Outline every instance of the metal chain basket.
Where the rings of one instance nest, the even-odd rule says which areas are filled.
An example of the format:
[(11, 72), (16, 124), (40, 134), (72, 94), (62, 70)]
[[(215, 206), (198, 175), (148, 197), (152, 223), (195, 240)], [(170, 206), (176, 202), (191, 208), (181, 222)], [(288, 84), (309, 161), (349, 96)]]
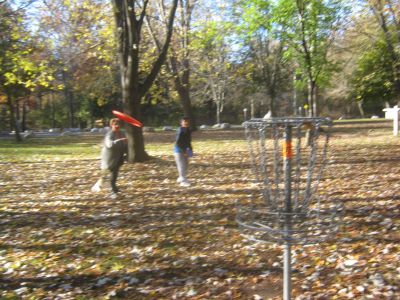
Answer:
[(249, 238), (267, 242), (277, 243), (306, 244), (321, 242), (327, 239), (338, 231), (343, 210), (341, 203), (334, 203), (323, 198), (317, 196), (317, 189), (327, 157), (327, 152), (330, 128), (332, 124), (331, 120), (327, 118), (272, 118), (268, 119), (253, 119), (244, 123), (246, 137), (248, 142), (250, 157), (254, 178), (255, 192), (247, 199), (240, 200), (237, 205), (237, 221), (244, 234)]

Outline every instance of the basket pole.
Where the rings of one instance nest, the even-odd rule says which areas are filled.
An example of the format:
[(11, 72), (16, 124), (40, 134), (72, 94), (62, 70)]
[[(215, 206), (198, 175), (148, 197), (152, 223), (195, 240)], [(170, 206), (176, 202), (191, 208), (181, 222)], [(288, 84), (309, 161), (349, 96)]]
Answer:
[(291, 183), (292, 179), (291, 176), (292, 144), (292, 127), (288, 124), (285, 128), (284, 136), (283, 155), (284, 182), (285, 194), (284, 212), (285, 214), (285, 225), (284, 232), (286, 241), (284, 247), (284, 271), (283, 300), (290, 300), (291, 296), (291, 244), (290, 240), (291, 224), (291, 214), (292, 210), (291, 195)]
[[(258, 197), (252, 205), (247, 209), (240, 207), (242, 202), (238, 202), (238, 222), (248, 236), (251, 231), (255, 232), (253, 238), (258, 241), (280, 243), (283, 247), (283, 300), (290, 300), (292, 291), (292, 274), (291, 247), (296, 244), (317, 243), (327, 239), (338, 230), (338, 226), (334, 226), (334, 222), (339, 222), (342, 211), (342, 205), (333, 205), (321, 207), (318, 199), (318, 207), (311, 212), (310, 201), (317, 198), (311, 198), (311, 193), (315, 193), (326, 161), (327, 146), (329, 138), (329, 131), (322, 130), (321, 125), (327, 125), (328, 129), (333, 125), (329, 118), (320, 118), (286, 117), (284, 118), (254, 119), (244, 122), (246, 130), (246, 135), (249, 145), (252, 166), (257, 182), (261, 183), (260, 196), (264, 202), (258, 203)], [(313, 137), (308, 145), (301, 147), (302, 129), (306, 130)], [(268, 128), (271, 135), (273, 145), (266, 149), (265, 139), (270, 136), (266, 133)], [(317, 140), (320, 135), (325, 136), (325, 143), (321, 149), (317, 148)], [(258, 131), (261, 149), (251, 147), (254, 142)], [(320, 165), (316, 176), (311, 176), (317, 162)], [(324, 219), (331, 217), (331, 224), (326, 225)], [(282, 156), (278, 153), (282, 142)], [(298, 207), (299, 199), (305, 203)], [(304, 164), (309, 155), (308, 165)], [(267, 193), (268, 188), (274, 194)]]

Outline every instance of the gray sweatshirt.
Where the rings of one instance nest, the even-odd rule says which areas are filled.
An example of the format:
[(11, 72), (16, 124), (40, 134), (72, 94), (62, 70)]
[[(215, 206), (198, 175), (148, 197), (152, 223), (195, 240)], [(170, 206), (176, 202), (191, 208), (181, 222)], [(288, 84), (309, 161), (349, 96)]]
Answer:
[(106, 169), (111, 170), (118, 168), (123, 164), (124, 160), (124, 156), (127, 151), (127, 145), (126, 141), (118, 140), (126, 137), (120, 130), (118, 133), (111, 131), (107, 132), (104, 138), (103, 145), (101, 153), (101, 169), (104, 170)]

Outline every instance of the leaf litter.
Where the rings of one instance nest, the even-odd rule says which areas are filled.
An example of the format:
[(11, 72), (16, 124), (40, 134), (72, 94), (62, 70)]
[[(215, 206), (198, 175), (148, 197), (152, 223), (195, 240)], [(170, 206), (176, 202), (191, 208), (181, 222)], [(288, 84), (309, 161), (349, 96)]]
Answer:
[[(282, 247), (274, 244), (252, 243), (241, 236), (235, 221), (235, 203), (239, 199), (248, 197), (248, 192), (253, 189), (247, 157), (247, 148), (240, 133), (225, 139), (208, 139), (206, 133), (198, 133), (197, 154), (190, 165), (190, 178), (194, 184), (188, 189), (176, 185), (176, 171), (172, 154), (162, 147), (153, 153), (154, 159), (148, 162), (122, 166), (118, 183), (122, 192), (118, 199), (111, 199), (108, 192), (94, 194), (89, 191), (99, 173), (97, 160), (69, 160), (28, 162), (3, 162), (0, 166), (0, 186), (1, 190), (0, 211), (0, 296), (5, 299), (263, 299), (280, 299), (282, 291)], [(324, 196), (344, 202), (346, 210), (341, 230), (336, 239), (321, 244), (293, 247), (293, 296), (297, 299), (395, 299), (400, 297), (400, 245), (400, 167), (399, 140), (388, 135), (360, 137), (338, 135), (331, 140), (329, 163), (319, 190)]]

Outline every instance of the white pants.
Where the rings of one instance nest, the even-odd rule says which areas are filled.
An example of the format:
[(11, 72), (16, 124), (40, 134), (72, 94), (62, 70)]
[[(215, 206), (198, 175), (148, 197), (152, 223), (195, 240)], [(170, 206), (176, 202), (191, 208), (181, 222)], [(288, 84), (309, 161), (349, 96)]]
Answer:
[(187, 174), (189, 162), (189, 160), (188, 156), (182, 153), (174, 153), (175, 160), (180, 178), (185, 182), (187, 181)]
[(118, 176), (119, 168), (116, 168), (112, 170), (104, 169), (106, 170), (101, 170), (101, 176), (92, 188), (92, 192), (97, 192), (101, 190), (104, 186), (107, 188), (111, 188), (112, 192), (117, 192), (118, 190), (117, 186), (116, 185), (117, 178)]

